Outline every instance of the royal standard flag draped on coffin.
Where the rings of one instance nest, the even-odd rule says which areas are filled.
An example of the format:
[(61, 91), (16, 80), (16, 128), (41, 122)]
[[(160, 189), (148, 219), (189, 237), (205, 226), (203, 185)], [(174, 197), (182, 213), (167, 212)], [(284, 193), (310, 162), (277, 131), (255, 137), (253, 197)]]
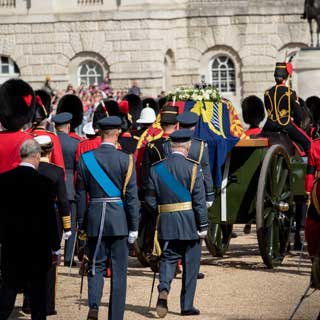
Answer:
[(224, 98), (220, 98), (215, 101), (203, 101), (197, 100), (177, 101), (173, 103), (179, 107), (180, 113), (184, 111), (190, 111), (199, 115), (199, 120), (195, 130), (194, 136), (203, 140), (207, 143), (208, 147), (210, 166), (215, 186), (220, 188), (222, 180), (222, 168), (225, 162), (227, 155), (239, 140), (248, 138), (245, 134), (239, 118), (234, 107), (231, 102)]

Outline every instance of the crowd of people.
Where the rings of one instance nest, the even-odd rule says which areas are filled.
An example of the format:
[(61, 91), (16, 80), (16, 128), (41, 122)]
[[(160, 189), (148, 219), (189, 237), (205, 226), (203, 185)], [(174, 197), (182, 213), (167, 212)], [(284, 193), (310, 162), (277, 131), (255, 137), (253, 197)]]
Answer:
[[(55, 305), (55, 278), (61, 252), (60, 243), (64, 240), (64, 265), (71, 267), (76, 265), (75, 254), (76, 241), (84, 250), (80, 260), (88, 277), (88, 320), (97, 320), (103, 291), (104, 276), (111, 276), (111, 286), (108, 318), (119, 320), (124, 318), (129, 247), (135, 243), (143, 217), (152, 216), (154, 221), (153, 253), (159, 261), (159, 294), (156, 307), (157, 315), (162, 318), (167, 315), (170, 287), (178, 266), (183, 270), (180, 305), (182, 316), (199, 315), (200, 311), (193, 304), (198, 279), (203, 277), (199, 271), (201, 255), (201, 240), (207, 236), (208, 222), (207, 210), (214, 204), (215, 186), (207, 143), (196, 136), (195, 130), (202, 120), (196, 113), (179, 109), (175, 102), (162, 97), (141, 99), (141, 92), (136, 82), (125, 95), (121, 93), (113, 95), (106, 79), (100, 87), (80, 88), (76, 91), (70, 85), (63, 96), (53, 91), (49, 79), (41, 89), (34, 92), (30, 85), (19, 79), (10, 79), (0, 87), (0, 121), (3, 129), (0, 133), (0, 233), (1, 257), (0, 320), (8, 318), (14, 306), (16, 295), (22, 291), (24, 295), (23, 310), (37, 320), (59, 312)], [(311, 98), (312, 122), (309, 136), (302, 128), (302, 109), (294, 92), (287, 83), (291, 67), (285, 63), (278, 63), (275, 70), (276, 85), (266, 91), (264, 104), (257, 96), (249, 96), (242, 102), (243, 119), (250, 126), (245, 135), (248, 140), (263, 136), (267, 132), (279, 132), (290, 137), (303, 157), (309, 155), (305, 189), (310, 199), (306, 228), (309, 252), (315, 264), (319, 263), (320, 251), (320, 211), (317, 179), (320, 168), (319, 142), (320, 118), (320, 98)], [(22, 242), (25, 248), (20, 256), (16, 255)], [(86, 139), (75, 132), (80, 126)], [(313, 278), (315, 288), (319, 286), (316, 273)], [(267, 123), (260, 128), (266, 112)], [(21, 265), (21, 259), (31, 263)], [(84, 123), (84, 115), (91, 113)]]

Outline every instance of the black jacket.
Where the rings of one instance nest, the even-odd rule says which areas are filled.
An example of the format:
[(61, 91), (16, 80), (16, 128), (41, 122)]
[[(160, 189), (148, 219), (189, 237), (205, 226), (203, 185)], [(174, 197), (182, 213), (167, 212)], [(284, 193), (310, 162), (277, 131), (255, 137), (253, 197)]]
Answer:
[(21, 288), (25, 285), (27, 281), (50, 269), (52, 261), (52, 251), (60, 250), (60, 246), (55, 217), (52, 195), (52, 183), (46, 178), (38, 173), (34, 168), (20, 166), (16, 168), (0, 175), (0, 243), (2, 244), (1, 251), (1, 269), (3, 280), (10, 285)]

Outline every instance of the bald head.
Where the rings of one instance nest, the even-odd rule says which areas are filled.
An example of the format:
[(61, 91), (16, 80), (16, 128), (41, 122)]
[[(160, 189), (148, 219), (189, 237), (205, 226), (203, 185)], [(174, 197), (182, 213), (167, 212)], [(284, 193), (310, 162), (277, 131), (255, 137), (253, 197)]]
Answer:
[(26, 162), (31, 164), (38, 168), (39, 162), (40, 162), (41, 152), (41, 148), (38, 142), (33, 139), (28, 139), (21, 144), (20, 149), (20, 157), (22, 162)]

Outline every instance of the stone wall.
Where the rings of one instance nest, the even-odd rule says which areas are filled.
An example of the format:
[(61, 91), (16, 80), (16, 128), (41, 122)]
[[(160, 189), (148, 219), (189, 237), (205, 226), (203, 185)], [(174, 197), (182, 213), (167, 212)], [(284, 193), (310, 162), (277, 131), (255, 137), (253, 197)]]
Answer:
[(191, 84), (200, 80), (201, 75), (207, 76), (209, 60), (216, 54), (225, 53), (232, 58), (236, 66), (237, 88), (236, 96), (229, 95), (238, 105), (242, 97), (252, 94), (262, 95), (264, 90), (272, 84), (274, 65), (277, 59), (284, 59), (285, 53), (290, 54), (298, 48), (307, 46), (309, 42), (308, 24), (299, 18), (303, 10), (303, 0), (277, 1), (240, 0), (234, 1), (218, 0), (198, 1), (194, 0), (158, 1), (155, 8), (154, 1), (136, 1), (123, 0), (116, 2), (104, 1), (103, 8), (98, 9), (78, 8), (72, 12), (67, 8), (51, 5), (55, 12), (41, 14), (35, 8), (30, 10), (29, 14), (8, 14), (0, 8), (0, 54), (9, 56), (15, 60), (20, 69), (22, 77), (37, 87), (41, 85), (46, 75), (51, 75), (55, 86), (62, 88), (69, 82), (76, 82), (76, 64), (89, 57), (96, 55), (96, 59), (109, 67), (112, 86), (115, 90), (129, 88), (131, 79), (137, 79), (144, 94), (154, 95), (160, 92), (164, 85), (165, 70), (164, 61), (166, 56), (171, 59), (170, 70), (171, 83), (174, 87)]

